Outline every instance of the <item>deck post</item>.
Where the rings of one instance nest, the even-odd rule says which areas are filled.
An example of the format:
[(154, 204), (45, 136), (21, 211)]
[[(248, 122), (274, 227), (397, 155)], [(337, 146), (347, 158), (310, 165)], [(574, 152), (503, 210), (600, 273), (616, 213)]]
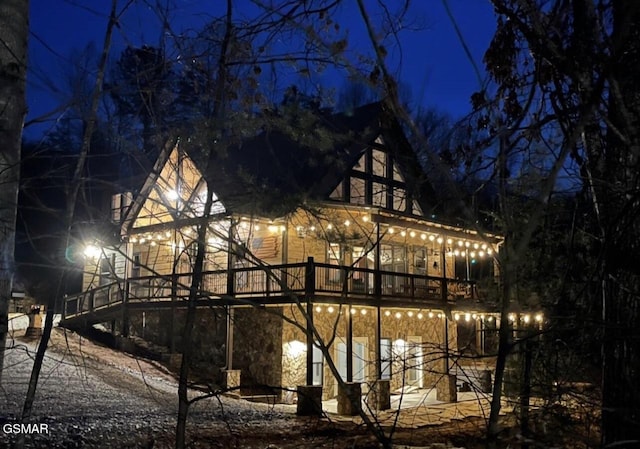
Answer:
[(226, 306), (227, 311), (226, 322), (226, 370), (229, 371), (233, 369), (233, 337), (234, 309), (230, 304)]
[(374, 265), (374, 296), (377, 303), (376, 312), (375, 347), (375, 358), (376, 380), (380, 380), (382, 375), (381, 344), (381, 309), (380, 305), (381, 297), (381, 287), (380, 258), (381, 253), (380, 228), (379, 222), (376, 226), (376, 239)]
[(121, 333), (122, 337), (129, 337), (129, 318), (127, 308), (128, 300), (129, 296), (130, 284), (129, 280), (125, 280), (124, 288), (122, 292), (122, 314)]
[(346, 356), (346, 375), (347, 377), (346, 382), (349, 383), (353, 382), (353, 339), (352, 332), (353, 334), (353, 329), (352, 308), (350, 303), (347, 308), (347, 327)]
[(305, 289), (306, 311), (307, 318), (306, 321), (306, 344), (307, 348), (306, 357), (306, 382), (307, 386), (311, 386), (313, 383), (313, 345), (314, 341), (313, 328), (313, 305), (312, 301), (315, 293), (315, 273), (314, 258), (309, 256), (305, 269)]

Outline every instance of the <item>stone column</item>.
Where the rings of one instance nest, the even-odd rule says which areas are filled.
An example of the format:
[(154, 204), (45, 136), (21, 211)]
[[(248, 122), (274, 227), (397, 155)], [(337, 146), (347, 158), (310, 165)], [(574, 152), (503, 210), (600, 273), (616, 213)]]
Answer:
[(457, 375), (448, 374), (441, 375), (436, 384), (436, 400), (444, 402), (451, 402), (449, 403), (457, 402)]
[(300, 416), (318, 416), (322, 415), (322, 386), (311, 385), (297, 386), (297, 405), (296, 414)]
[(380, 379), (375, 382), (373, 388), (369, 392), (367, 400), (368, 403), (371, 408), (377, 410), (387, 410), (391, 408), (390, 401), (390, 381), (385, 379)]
[(337, 402), (337, 413), (340, 415), (344, 415), (351, 416), (356, 415), (360, 412), (362, 396), (361, 389), (361, 384), (356, 382), (346, 382), (343, 388), (339, 388)]
[(233, 391), (235, 393), (239, 395), (240, 393), (239, 389), (241, 384), (241, 370), (229, 369), (231, 370), (223, 370), (224, 388), (229, 391)]

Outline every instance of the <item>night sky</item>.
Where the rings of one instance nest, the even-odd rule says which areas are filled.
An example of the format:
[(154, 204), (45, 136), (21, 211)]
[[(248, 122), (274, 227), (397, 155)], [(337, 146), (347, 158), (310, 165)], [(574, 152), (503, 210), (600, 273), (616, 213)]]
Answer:
[[(436, 107), (458, 118), (470, 110), (469, 96), (479, 89), (479, 81), (461, 45), (441, 0), (415, 1), (409, 15), (421, 29), (417, 31), (406, 30), (401, 35), (401, 51), (392, 48), (390, 56), (391, 65), (403, 83), (408, 84), (414, 102), (420, 105)], [(64, 101), (66, 88), (62, 80), (72, 61), (69, 57), (72, 53), (81, 51), (90, 41), (94, 41), (98, 53), (102, 47), (110, 0), (31, 0), (31, 35), (29, 43), (30, 67), (27, 92), (29, 108), (27, 122), (53, 110)], [(493, 10), (486, 0), (447, 0), (452, 12), (478, 66), (482, 70), (482, 56), (487, 47), (495, 28)], [(137, 0), (124, 14), (114, 35), (112, 59), (128, 45), (157, 45), (160, 37), (159, 23), (149, 7)], [(222, 13), (224, 2), (197, 0), (173, 0), (175, 8), (171, 15), (173, 31), (179, 32), (187, 28), (197, 28), (207, 22), (207, 18)], [(341, 9), (341, 15), (338, 19), (342, 27), (349, 29), (349, 51), (370, 53), (370, 46), (366, 39), (355, 1), (347, 1)], [(64, 111), (58, 111), (45, 123), (27, 126), (26, 137), (37, 138), (50, 128)], [(344, 82), (335, 75), (326, 75), (334, 78), (323, 80), (326, 84), (338, 87)], [(236, 11), (241, 15), (248, 1), (237, 1)]]

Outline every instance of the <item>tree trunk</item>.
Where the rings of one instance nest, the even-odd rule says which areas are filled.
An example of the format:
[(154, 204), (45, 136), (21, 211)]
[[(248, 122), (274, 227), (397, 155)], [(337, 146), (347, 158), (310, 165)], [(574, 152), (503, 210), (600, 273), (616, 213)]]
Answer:
[(637, 77), (640, 70), (640, 6), (636, 0), (617, 0), (613, 2), (612, 73), (609, 100), (609, 116), (612, 125), (607, 131), (607, 150), (604, 155), (604, 164), (599, 166), (601, 179), (606, 181), (599, 200), (604, 206), (602, 287), (604, 331), (603, 348), (603, 371), (602, 438), (603, 446), (618, 444), (627, 447), (640, 445), (640, 388), (638, 384), (640, 360), (640, 308), (639, 304), (640, 280), (640, 271), (637, 267), (637, 255), (640, 248), (640, 172), (640, 82)]
[[(71, 238), (71, 231), (75, 213), (76, 204), (82, 184), (82, 177), (89, 152), (90, 144), (97, 115), (98, 104), (102, 91), (102, 86), (111, 40), (112, 31), (116, 23), (116, 10), (117, 0), (112, 0), (109, 22), (106, 30), (104, 44), (93, 94), (90, 114), (83, 138), (83, 144), (66, 199), (67, 204), (66, 219), (68, 230), (67, 240)], [(59, 284), (58, 295), (52, 295), (48, 305), (42, 337), (38, 346), (21, 415), (21, 421), (25, 423), (30, 419), (41, 369), (53, 325), (53, 320), (55, 309), (56, 298), (62, 291), (65, 282), (63, 278)], [(16, 444), (16, 449), (24, 446), (24, 434), (21, 434)]]
[(0, 4), (0, 381), (4, 364), (4, 354), (8, 331), (8, 309), (13, 283), (15, 237), (19, 181), (22, 132), (26, 110), (25, 90), (26, 82), (27, 42), (29, 27), (29, 0), (3, 0)]

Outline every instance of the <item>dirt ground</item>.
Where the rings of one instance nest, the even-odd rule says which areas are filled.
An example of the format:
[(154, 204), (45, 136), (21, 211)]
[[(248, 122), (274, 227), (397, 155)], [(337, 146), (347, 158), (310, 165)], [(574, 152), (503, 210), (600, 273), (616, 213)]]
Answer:
[[(61, 329), (55, 329), (42, 373), (31, 422), (47, 424), (49, 432), (45, 434), (30, 434), (26, 438), (28, 448), (173, 448), (177, 397), (177, 383), (173, 374), (160, 364), (118, 352)], [(297, 418), (294, 406), (257, 404), (229, 397), (215, 397), (196, 402), (190, 410), (188, 434), (189, 448), (301, 449), (313, 448), (350, 449), (378, 448), (379, 444), (364, 426), (354, 421), (335, 420), (330, 416), (319, 418)], [(444, 425), (394, 430), (393, 441), (396, 446), (439, 448), (462, 447), (469, 449), (484, 447), (482, 438), (486, 423), (482, 418), (453, 421)], [(17, 338), (7, 353), (0, 394), (6, 401), (6, 407), (0, 407), (0, 428), (18, 421), (29, 378), (36, 342)], [(0, 432), (0, 447), (10, 447), (16, 439), (16, 434)], [(193, 390), (193, 398), (201, 393)]]

